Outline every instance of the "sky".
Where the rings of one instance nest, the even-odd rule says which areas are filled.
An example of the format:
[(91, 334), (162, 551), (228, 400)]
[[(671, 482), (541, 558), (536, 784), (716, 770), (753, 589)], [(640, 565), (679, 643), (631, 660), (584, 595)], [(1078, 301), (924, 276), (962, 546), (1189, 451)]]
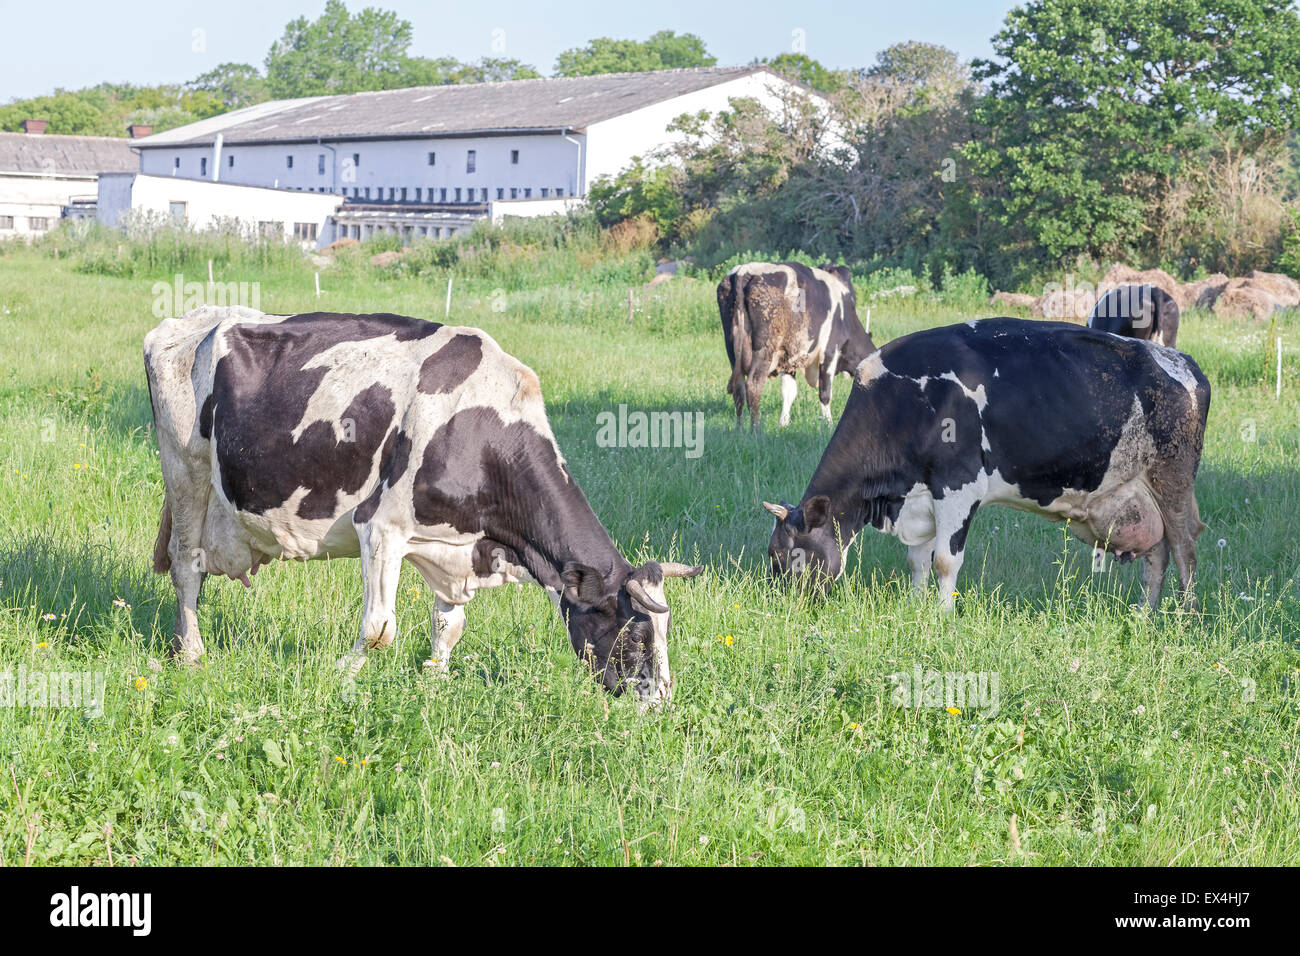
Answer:
[[(557, 53), (599, 36), (640, 40), (661, 29), (699, 34), (721, 65), (734, 65), (798, 48), (830, 68), (871, 65), (877, 51), (899, 40), (922, 40), (946, 45), (966, 59), (991, 53), (989, 41), (1014, 3), (1009, 0), (827, 0), (719, 2), (715, 0), (630, 4), (625, 0), (458, 0), (346, 0), (353, 11), (369, 5), (395, 11), (414, 26), (411, 54), (474, 60), (486, 55), (521, 59), (550, 75)], [(185, 82), (223, 62), (261, 63), (288, 21), (304, 15), (313, 20), (323, 11), (326, 0), (49, 0), (0, 0), (0, 102), (110, 81), (144, 85)]]

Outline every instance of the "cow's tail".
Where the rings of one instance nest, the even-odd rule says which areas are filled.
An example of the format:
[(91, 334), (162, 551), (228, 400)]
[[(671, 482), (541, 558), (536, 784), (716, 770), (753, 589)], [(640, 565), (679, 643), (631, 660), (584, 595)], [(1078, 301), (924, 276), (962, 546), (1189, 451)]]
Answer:
[(164, 498), (160, 519), (160, 525), (153, 556), (153, 569), (156, 574), (167, 574), (171, 568), (171, 560), (169, 552), (169, 545), (172, 532), (172, 516), (169, 502)]
[(722, 321), (728, 356), (731, 362), (732, 374), (727, 386), (727, 393), (734, 395), (740, 387), (741, 382), (747, 375), (752, 362), (752, 343), (746, 307), (746, 288), (748, 276), (741, 274), (732, 274), (724, 280), (729, 286), (726, 305), (722, 310)]

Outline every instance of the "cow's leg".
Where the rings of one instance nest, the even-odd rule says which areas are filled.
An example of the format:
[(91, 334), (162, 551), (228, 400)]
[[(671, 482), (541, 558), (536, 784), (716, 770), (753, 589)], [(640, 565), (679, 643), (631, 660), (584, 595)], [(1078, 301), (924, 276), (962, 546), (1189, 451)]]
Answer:
[(197, 500), (197, 496), (177, 495), (169, 496), (168, 506), (172, 508), (172, 531), (168, 547), (170, 559), (170, 575), (177, 597), (177, 613), (170, 653), (172, 659), (184, 664), (196, 664), (204, 653), (204, 645), (200, 635), (197, 614), (197, 606), (207, 571), (207, 556), (200, 546), (208, 499)]
[(783, 373), (780, 377), (782, 408), (779, 421), (781, 428), (789, 425), (791, 408), (797, 396), (798, 387), (797, 381), (793, 375)]
[(832, 423), (833, 419), (830, 407), (833, 389), (834, 368), (838, 361), (838, 353), (829, 361), (823, 363), (820, 369), (818, 388), (820, 404), (820, 412), (822, 416), (828, 423)]
[(200, 635), (197, 614), (197, 607), (206, 573), (200, 569), (199, 558), (186, 556), (179, 561), (173, 559), (170, 574), (177, 597), (177, 614), (170, 654), (173, 659), (183, 664), (196, 664), (204, 653), (204, 646)]
[(966, 535), (979, 504), (979, 499), (967, 494), (949, 495), (935, 501), (935, 522), (936, 532), (933, 562), (940, 594), (941, 605), (946, 612), (954, 610), (957, 578), (963, 561)]
[(466, 614), (464, 606), (445, 603), (440, 599), (436, 599), (433, 621), (434, 634), (430, 661), (424, 665), (442, 673), (448, 672), (450, 655), (463, 635), (466, 622)]
[(1193, 580), (1197, 562), (1196, 553), (1196, 539), (1205, 526), (1199, 518), (1199, 510), (1194, 495), (1189, 490), (1181, 507), (1165, 518), (1166, 539), (1178, 572), (1182, 606), (1187, 610), (1196, 610), (1197, 604), (1193, 590)]
[(768, 364), (765, 357), (755, 356), (746, 385), (746, 398), (750, 413), (750, 421), (751, 429), (756, 429), (760, 426), (761, 404), (762, 394), (764, 385), (769, 375)]
[(394, 641), (397, 631), (395, 608), (397, 589), (406, 542), (391, 534), (386, 534), (372, 525), (358, 527), (361, 555), (361, 565), (363, 588), (363, 614), (360, 636), (350, 652), (337, 663), (347, 677), (355, 677), (364, 665), (369, 649), (388, 647)]
[(1144, 556), (1144, 582), (1146, 593), (1146, 602), (1151, 611), (1156, 611), (1159, 607), (1170, 554), (1170, 550), (1166, 540), (1162, 540)]
[(932, 539), (921, 544), (908, 547), (907, 557), (908, 565), (911, 572), (913, 588), (918, 592), (924, 592), (927, 588), (934, 559), (936, 539)]

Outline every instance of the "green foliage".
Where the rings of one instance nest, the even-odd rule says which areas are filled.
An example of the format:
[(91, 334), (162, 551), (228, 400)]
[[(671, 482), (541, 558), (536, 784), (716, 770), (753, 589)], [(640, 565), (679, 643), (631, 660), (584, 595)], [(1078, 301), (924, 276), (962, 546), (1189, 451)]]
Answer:
[(153, 125), (158, 132), (224, 112), (225, 106), (211, 91), (168, 85), (153, 87), (139, 87), (128, 84), (101, 84), (95, 87), (75, 91), (57, 90), (51, 95), (16, 101), (0, 107), (0, 130), (15, 131), (20, 130), (22, 121), (30, 118), (45, 119), (48, 123), (47, 132), (54, 134), (112, 136), (126, 137), (128, 124), (139, 123)]
[(847, 71), (828, 69), (816, 60), (802, 53), (787, 53), (761, 61), (773, 69), (798, 82), (825, 93), (832, 93), (842, 89), (847, 81)]
[(579, 76), (625, 72), (644, 72), (671, 69), (712, 66), (718, 61), (709, 54), (701, 38), (691, 33), (677, 34), (669, 29), (655, 33), (645, 41), (598, 38), (591, 41), (585, 46), (566, 50), (560, 53), (555, 64), (555, 76)]
[(321, 16), (313, 21), (301, 16), (287, 24), (281, 38), (274, 43), (266, 58), (267, 87), (274, 99), (394, 88), (401, 85), (403, 61), (412, 40), (412, 25), (393, 12), (369, 6), (352, 15), (341, 0), (328, 0)]
[(1176, 3), (1121, 0), (1034, 0), (1012, 11), (993, 42), (998, 59), (975, 63), (975, 75), (988, 86), (974, 113), (981, 130), (963, 150), (976, 175), (1001, 186), (980, 195), (978, 207), (1006, 231), (1008, 241), (1028, 240), (1052, 260), (1084, 255), (1139, 260), (1151, 252), (1151, 219), (1197, 152), (1211, 145), (1216, 131), (1254, 146), (1276, 140), (1300, 120), (1300, 105), (1291, 93), (1300, 81), (1300, 17), (1286, 0), (1180, 0)]
[(238, 109), (265, 101), (271, 97), (266, 79), (254, 65), (235, 63), (224, 63), (211, 70), (202, 74), (187, 84), (189, 89), (207, 92), (220, 99), (224, 111)]

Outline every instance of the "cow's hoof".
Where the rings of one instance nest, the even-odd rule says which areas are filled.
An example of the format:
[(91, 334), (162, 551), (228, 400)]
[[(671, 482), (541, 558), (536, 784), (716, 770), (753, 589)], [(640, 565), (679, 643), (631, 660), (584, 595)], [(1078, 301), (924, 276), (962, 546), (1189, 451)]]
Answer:
[(438, 676), (447, 676), (449, 673), (449, 662), (445, 659), (435, 658), (425, 659), (422, 665), (423, 672), (427, 674)]
[(205, 651), (202, 646), (197, 648), (173, 644), (169, 650), (169, 658), (172, 663), (178, 666), (194, 669), (200, 668)]
[(344, 680), (352, 680), (357, 677), (365, 663), (366, 659), (363, 655), (350, 653), (344, 655), (335, 662), (335, 669), (343, 675)]

